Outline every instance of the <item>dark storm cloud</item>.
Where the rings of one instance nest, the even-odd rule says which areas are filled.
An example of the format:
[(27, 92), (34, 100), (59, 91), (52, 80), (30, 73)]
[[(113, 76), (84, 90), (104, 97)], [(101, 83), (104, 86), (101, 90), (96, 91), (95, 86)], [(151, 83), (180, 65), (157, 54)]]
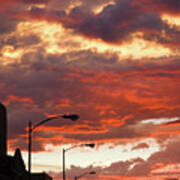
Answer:
[[(9, 133), (9, 138), (20, 137), (24, 134), (28, 119), (36, 122), (47, 117), (44, 113), (52, 114), (69, 112), (78, 113), (81, 117), (72, 130), (70, 121), (58, 121), (45, 125), (48, 127), (66, 127), (66, 133), (62, 134), (66, 140), (72, 139), (81, 141), (96, 140), (100, 142), (104, 142), (114, 140), (142, 138), (151, 136), (151, 132), (155, 130), (155, 126), (146, 125), (140, 126), (137, 124), (142, 120), (153, 118), (180, 116), (178, 109), (179, 89), (179, 58), (165, 59), (167, 58), (157, 59), (147, 59), (142, 62), (129, 60), (123, 61), (118, 61), (116, 55), (109, 56), (88, 51), (82, 51), (59, 55), (45, 55), (45, 51), (40, 48), (35, 52), (27, 53), (22, 57), (20, 62), (11, 63), (5, 67), (0, 66), (0, 74), (2, 86), (0, 96), (2, 101), (7, 103), (9, 114), (9, 126), (11, 130)], [(73, 57), (74, 61), (68, 62), (69, 56)], [(14, 131), (14, 122), (19, 128)], [(68, 100), (69, 104), (64, 104), (63, 100)], [(103, 108), (107, 105), (107, 109)], [(111, 126), (115, 123), (115, 127)], [(62, 143), (60, 138), (59, 143)]]
[[(62, 23), (64, 27), (69, 28), (75, 30), (73, 31), (89, 38), (97, 39), (101, 39), (108, 43), (118, 44), (132, 40), (132, 35), (137, 32), (141, 32), (143, 33), (142, 37), (147, 40), (156, 42), (168, 47), (173, 48), (179, 44), (180, 40), (180, 32), (176, 26), (170, 27), (166, 22), (162, 21), (161, 16), (161, 10), (168, 11), (173, 11), (177, 13), (179, 12), (179, 2), (175, 0), (171, 1), (168, 0), (164, 1), (159, 0), (156, 2), (154, 1), (150, 2), (145, 0), (141, 0), (140, 2), (133, 0), (129, 0), (117, 1), (113, 4), (109, 4), (105, 6), (103, 10), (97, 14), (92, 13), (93, 8), (97, 7), (104, 3), (108, 3), (108, 0), (106, 2), (98, 1), (98, 3), (94, 1), (76, 1), (81, 3), (81, 5), (78, 5), (72, 9), (68, 15), (66, 12), (66, 8), (74, 3), (73, 1), (69, 1), (65, 3), (65, 1), (61, 1), (62, 7), (60, 8), (57, 7), (58, 1), (54, 1), (50, 2), (46, 1), (36, 1), (17, 1), (21, 7), (18, 11), (8, 13), (9, 10), (1, 15), (4, 23), (0, 26), (0, 33), (6, 33), (11, 32), (15, 29), (18, 22), (17, 18), (13, 17), (21, 17), (21, 20), (25, 18), (24, 14), (28, 15), (27, 14), (27, 6), (35, 3), (39, 3), (46, 4), (45, 8), (39, 8), (35, 6), (32, 6), (28, 16), (30, 15), (34, 18), (41, 20), (42, 19), (49, 21)], [(9, 3), (15, 7), (16, 3)], [(27, 4), (25, 5), (23, 9), (23, 4)]]
[[(90, 15), (83, 19), (82, 19), (80, 15), (85, 13), (79, 8), (76, 8), (72, 10), (69, 16), (73, 21), (74, 16), (75, 17), (79, 17), (78, 19), (80, 20), (80, 24), (75, 25), (73, 28), (88, 37), (93, 38), (100, 38), (107, 42), (113, 42), (117, 43), (120, 42), (125, 39), (129, 37), (127, 36), (134, 31), (135, 25), (133, 22), (135, 22), (134, 16), (139, 12), (129, 4), (129, 1), (124, 1), (126, 2), (119, 3), (115, 5), (109, 5), (103, 9), (103, 11), (97, 15), (91, 16)], [(71, 24), (65, 24), (66, 27), (71, 27)], [(133, 23), (130, 27), (126, 24)]]
[(128, 2), (124, 2), (117, 5), (110, 5), (105, 8), (101, 13), (97, 15), (93, 15), (92, 13), (84, 11), (81, 7), (75, 7), (75, 8), (71, 10), (70, 14), (66, 14), (55, 12), (49, 12), (44, 9), (36, 8), (31, 10), (31, 14), (36, 18), (37, 15), (42, 16), (40, 17), (48, 18), (47, 20), (59, 21), (62, 22), (65, 27), (74, 29), (78, 31), (86, 36), (94, 38), (100, 38), (106, 41), (111, 42), (116, 41), (120, 41), (123, 36), (126, 36), (126, 32), (130, 31), (131, 27), (126, 26), (120, 31), (119, 32), (121, 24), (124, 24), (124, 18), (125, 20), (130, 22), (135, 20), (134, 19), (132, 15), (130, 15), (131, 11), (135, 12), (136, 15), (136, 11), (137, 12), (135, 8), (131, 7), (129, 3)]
[[(114, 4), (107, 5), (99, 14), (95, 14), (91, 11), (87, 11), (82, 6), (78, 6), (72, 9), (68, 15), (64, 10), (58, 11), (48, 10), (44, 8), (31, 8), (30, 15), (34, 18), (45, 19), (49, 21), (59, 22), (63, 24), (65, 28), (69, 28), (75, 30), (73, 31), (89, 38), (101, 39), (106, 42), (111, 43), (117, 44), (132, 40), (132, 35), (137, 32), (141, 32), (143, 33), (142, 37), (147, 40), (154, 41), (161, 44), (169, 47), (178, 45), (180, 40), (180, 33), (177, 26), (171, 27), (165, 22), (161, 18), (161, 16), (157, 10), (153, 11), (150, 8), (143, 12), (143, 5), (137, 3), (132, 0), (124, 1), (118, 1)], [(156, 6), (158, 3), (151, 3)], [(167, 1), (163, 4), (168, 3)], [(147, 3), (145, 0), (145, 4)]]

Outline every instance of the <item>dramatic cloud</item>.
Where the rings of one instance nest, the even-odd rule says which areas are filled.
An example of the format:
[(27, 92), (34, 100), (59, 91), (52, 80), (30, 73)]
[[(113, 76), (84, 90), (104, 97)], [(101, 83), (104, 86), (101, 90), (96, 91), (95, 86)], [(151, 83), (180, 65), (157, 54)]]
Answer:
[[(140, 177), (150, 180), (156, 175), (163, 175), (162, 179), (169, 175), (167, 171), (172, 168), (173, 176), (179, 172), (179, 157), (178, 149), (179, 145), (180, 91), (180, 51), (179, 46), (180, 42), (179, 17), (180, 2), (176, 0), (90, 0), (31, 0), (27, 1), (19, 0), (0, 1), (1, 5), (0, 11), (0, 100), (7, 106), (8, 114), (8, 127), (9, 151), (19, 147), (26, 153), (27, 149), (27, 125), (30, 120), (34, 124), (52, 115), (68, 113), (78, 114), (81, 118), (75, 122), (65, 119), (56, 120), (42, 125), (33, 135), (33, 151), (37, 153), (47, 152), (47, 144), (53, 147), (90, 142), (94, 142), (98, 145), (96, 151), (98, 155), (98, 148), (111, 143), (106, 150), (118, 148), (120, 152), (125, 153), (122, 149), (129, 149), (132, 155), (118, 156), (108, 164), (103, 161), (96, 166), (94, 165), (87, 168), (72, 166), (68, 171), (72, 178), (82, 172), (94, 168), (98, 173), (91, 178), (104, 180), (129, 178), (133, 180)], [(153, 139), (155, 143), (146, 141), (146, 139)]]
[[(162, 20), (161, 15), (156, 11), (152, 11), (152, 8), (146, 9), (144, 12), (142, 5), (131, 0), (118, 1), (113, 4), (107, 4), (102, 11), (95, 15), (92, 11), (85, 11), (83, 5), (77, 6), (72, 9), (69, 14), (62, 10), (55, 11), (44, 8), (33, 7), (29, 13), (29, 17), (41, 20), (43, 19), (52, 22), (57, 22), (63, 24), (64, 28), (72, 29), (76, 32), (86, 37), (90, 38), (101, 39), (106, 42), (114, 44), (119, 44), (132, 41), (133, 38), (137, 36), (138, 37), (161, 44), (170, 48), (175, 47), (179, 45), (180, 33), (178, 27), (174, 26), (174, 27), (169, 26), (166, 22)], [(171, 9), (179, 6), (175, 6), (170, 3), (173, 6), (169, 6), (168, 2), (160, 2), (157, 8), (162, 5), (163, 7), (167, 7)], [(159, 3), (149, 3), (145, 1), (144, 4), (145, 7), (149, 5), (155, 6)]]
[[(172, 163), (174, 162), (179, 163), (179, 158), (177, 153), (176, 155), (176, 150), (178, 150), (178, 146), (179, 142), (172, 142), (163, 150), (155, 153), (145, 161), (144, 159), (138, 158), (126, 161), (121, 161), (112, 163), (110, 166), (104, 168), (100, 167), (95, 167), (91, 166), (89, 167), (83, 168), (72, 166), (67, 170), (68, 178), (71, 178), (82, 172), (88, 172), (93, 170), (96, 171), (96, 175), (93, 176), (95, 177), (90, 177), (97, 179), (103, 176), (105, 176), (108, 180), (111, 176), (124, 177), (124, 179), (127, 175), (130, 179), (132, 177), (136, 177), (136, 178), (140, 177), (143, 179), (150, 178), (154, 172), (155, 169), (163, 168), (171, 162)], [(169, 174), (169, 170), (172, 178), (172, 176), (176, 177), (176, 172), (171, 171), (173, 170), (168, 169), (168, 171), (164, 170), (164, 173), (159, 176), (158, 179), (162, 179)], [(170, 161), (173, 152), (175, 152), (174, 160)]]
[[(81, 118), (72, 129), (71, 124), (67, 121), (57, 122), (46, 126), (63, 126), (68, 134), (64, 133), (64, 138), (83, 141), (97, 141), (101, 142), (131, 138), (141, 138), (150, 136), (156, 132), (156, 125), (142, 124), (138, 124), (143, 120), (151, 118), (170, 117), (174, 117), (174, 113), (179, 116), (178, 110), (179, 84), (177, 80), (179, 78), (178, 65), (178, 60), (172, 60), (171, 63), (161, 64), (161, 60), (157, 61), (153, 64), (145, 62), (142, 69), (137, 62), (128, 60), (127, 63), (115, 61), (108, 66), (104, 62), (109, 60), (104, 57), (96, 56), (99, 59), (94, 67), (92, 62), (96, 54), (91, 55), (89, 51), (87, 54), (84, 58), (71, 63), (68, 62), (60, 56), (47, 56), (46, 58), (41, 54), (25, 54), (22, 58), (22, 63), (18, 64), (21, 70), (16, 71), (17, 64), (11, 65), (6, 70), (1, 69), (0, 73), (3, 78), (3, 86), (5, 91), (1, 93), (1, 97), (8, 106), (10, 110), (9, 122), (15, 122), (20, 126), (17, 131), (17, 135), (25, 133), (25, 129), (28, 120), (37, 121), (46, 118), (46, 114), (54, 114), (64, 112), (71, 112), (78, 113)], [(94, 68), (98, 70), (101, 69), (98, 73), (94, 72)], [(85, 70), (78, 69), (82, 66)], [(71, 92), (66, 90), (71, 88)], [(171, 108), (167, 105), (171, 103)], [(15, 137), (13, 133), (10, 137)], [(14, 123), (9, 126), (13, 127)], [(26, 91), (23, 90), (26, 86)], [(107, 71), (108, 75), (104, 72)], [(84, 92), (81, 94), (78, 92)], [(62, 141), (61, 137), (59, 140)]]

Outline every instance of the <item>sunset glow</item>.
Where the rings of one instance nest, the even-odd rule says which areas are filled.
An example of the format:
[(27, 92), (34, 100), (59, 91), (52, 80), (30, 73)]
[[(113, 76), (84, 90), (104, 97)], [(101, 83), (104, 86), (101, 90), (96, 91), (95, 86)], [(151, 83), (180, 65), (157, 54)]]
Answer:
[[(8, 117), (8, 154), (13, 155), (16, 148), (20, 148), (27, 169), (28, 161), (27, 139), (28, 135), (28, 122), (32, 121), (33, 126), (39, 122), (45, 120), (32, 134), (32, 172), (41, 172), (45, 171), (56, 180), (62, 179), (62, 152), (63, 148), (75, 147), (66, 152), (66, 166), (67, 180), (72, 179), (81, 173), (94, 170), (97, 174), (89, 175), (82, 180), (92, 179), (97, 180), (169, 180), (175, 178), (179, 179), (180, 169), (179, 147), (180, 143), (180, 48), (180, 2), (176, 0), (73, 0), (31, 0), (27, 1), (11, 0), (4, 1), (0, 0), (1, 5), (0, 11), (0, 101), (7, 107)], [(79, 146), (79, 144), (96, 143), (94, 148)], [(72, 114), (78, 115), (79, 119), (75, 121), (66, 117)], [(57, 115), (62, 115), (50, 122), (46, 120)]]

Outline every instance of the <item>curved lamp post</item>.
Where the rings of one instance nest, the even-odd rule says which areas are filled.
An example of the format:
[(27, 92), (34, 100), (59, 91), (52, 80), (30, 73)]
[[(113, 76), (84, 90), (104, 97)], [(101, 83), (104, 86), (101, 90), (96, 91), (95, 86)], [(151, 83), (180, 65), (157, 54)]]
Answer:
[(89, 175), (87, 174), (92, 174), (90, 175), (95, 174), (97, 173), (94, 171), (89, 171), (91, 172), (86, 172), (78, 176), (76, 176), (75, 175), (74, 180), (77, 180), (84, 176)]
[(45, 123), (51, 120), (60, 118), (69, 119), (73, 121), (76, 121), (79, 117), (79, 116), (75, 114), (69, 114), (71, 115), (62, 114), (64, 115), (60, 115), (48, 118), (39, 122), (34, 125), (33, 126), (31, 121), (29, 121), (28, 128), (28, 168), (29, 176), (29, 180), (31, 180), (31, 162), (32, 146), (32, 133), (36, 128)]
[(81, 147), (86, 146), (87, 147), (94, 148), (95, 146), (95, 144), (93, 143), (87, 143), (89, 144), (85, 144), (75, 145), (69, 148), (65, 149), (63, 147), (63, 180), (66, 180), (65, 166), (65, 152), (66, 152), (77, 147)]

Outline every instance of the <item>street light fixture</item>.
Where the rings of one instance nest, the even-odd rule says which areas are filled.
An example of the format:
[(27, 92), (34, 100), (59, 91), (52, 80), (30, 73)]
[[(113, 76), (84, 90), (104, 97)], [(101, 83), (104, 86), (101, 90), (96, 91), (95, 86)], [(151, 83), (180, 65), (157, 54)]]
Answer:
[(94, 143), (90, 143), (88, 144), (84, 144), (84, 146), (94, 148), (95, 146), (95, 144)]
[(97, 173), (94, 171), (89, 171), (91, 172), (86, 172), (78, 176), (76, 176), (75, 175), (74, 180), (77, 180), (84, 176), (88, 175), (88, 174), (92, 175)]
[(85, 144), (75, 145), (69, 148), (65, 149), (63, 147), (63, 180), (66, 180), (65, 166), (65, 152), (66, 152), (77, 147), (81, 147), (86, 146), (87, 147), (94, 148), (95, 146), (95, 144), (93, 143), (87, 143), (89, 144)]
[(33, 126), (32, 127), (32, 123), (33, 122), (29, 121), (28, 126), (28, 168), (29, 176), (29, 180), (31, 180), (31, 165), (32, 149), (32, 133), (36, 128), (45, 123), (51, 120), (60, 118), (69, 119), (73, 121), (76, 121), (79, 117), (78, 115), (74, 114), (67, 115), (65, 114), (61, 114), (63, 115), (59, 115), (48, 118), (39, 122)]

